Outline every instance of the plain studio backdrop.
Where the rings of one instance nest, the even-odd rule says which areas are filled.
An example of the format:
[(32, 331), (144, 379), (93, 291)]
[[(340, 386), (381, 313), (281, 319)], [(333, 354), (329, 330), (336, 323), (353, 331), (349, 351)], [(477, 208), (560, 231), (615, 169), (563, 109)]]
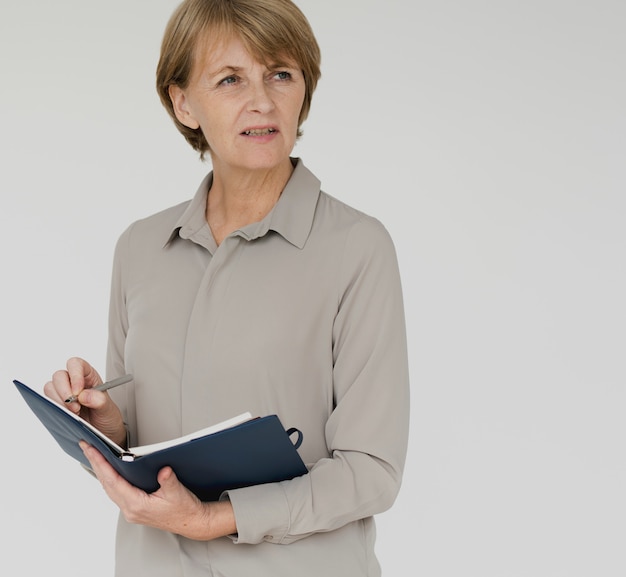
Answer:
[[(626, 573), (625, 357), (626, 337), (626, 174), (626, 4), (621, 0), (423, 0), (298, 0), (317, 34), (323, 53), (323, 75), (303, 137), (294, 150), (321, 179), (325, 191), (380, 219), (395, 239), (404, 283), (412, 381), (412, 426), (405, 480), (395, 507), (378, 517), (378, 552), (386, 577), (624, 577)], [(201, 163), (163, 111), (153, 86), (161, 34), (177, 0), (22, 0), (0, 2), (1, 120), (0, 202), (2, 282), (0, 352), (0, 435), (3, 444), (0, 502), (3, 529), (0, 574), (111, 577), (116, 510), (96, 482), (58, 448), (16, 393), (12, 378), (40, 388), (69, 356), (79, 355), (104, 368), (110, 266), (115, 241), (129, 222), (190, 198), (210, 165)]]

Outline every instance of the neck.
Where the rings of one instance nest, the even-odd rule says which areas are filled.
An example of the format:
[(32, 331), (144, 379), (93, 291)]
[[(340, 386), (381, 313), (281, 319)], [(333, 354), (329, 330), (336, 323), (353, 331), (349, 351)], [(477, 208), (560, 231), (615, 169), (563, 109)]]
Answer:
[(206, 218), (215, 240), (218, 245), (233, 231), (252, 223), (262, 220), (271, 210), (278, 200), (293, 171), (292, 162), (288, 158), (286, 162), (269, 170), (242, 171), (230, 169), (221, 170), (214, 165), (212, 185), (207, 198)]

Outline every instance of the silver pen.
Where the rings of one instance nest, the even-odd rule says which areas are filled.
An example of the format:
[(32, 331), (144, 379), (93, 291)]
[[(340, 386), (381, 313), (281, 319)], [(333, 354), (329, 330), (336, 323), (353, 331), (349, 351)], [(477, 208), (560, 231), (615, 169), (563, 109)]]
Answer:
[[(90, 390), (106, 391), (110, 389), (126, 383), (132, 380), (134, 376), (128, 374), (95, 386)], [(65, 403), (69, 403), (77, 401), (79, 395), (72, 395), (66, 399), (65, 398)]]

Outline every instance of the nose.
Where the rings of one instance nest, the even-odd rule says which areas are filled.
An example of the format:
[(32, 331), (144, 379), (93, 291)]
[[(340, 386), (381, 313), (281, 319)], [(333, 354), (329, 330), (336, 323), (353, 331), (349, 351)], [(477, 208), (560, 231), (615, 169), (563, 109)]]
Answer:
[(258, 81), (251, 84), (250, 89), (249, 110), (253, 112), (267, 113), (273, 110), (274, 106), (274, 102), (271, 96), (271, 93), (269, 88), (264, 81)]

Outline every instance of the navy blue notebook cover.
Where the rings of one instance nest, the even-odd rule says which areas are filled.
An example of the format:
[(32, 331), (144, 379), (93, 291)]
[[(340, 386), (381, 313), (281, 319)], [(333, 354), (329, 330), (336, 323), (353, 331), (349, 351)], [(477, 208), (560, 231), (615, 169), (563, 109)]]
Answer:
[[(302, 433), (296, 429), (285, 430), (276, 414), (255, 418), (230, 428), (145, 455), (133, 458), (118, 451), (104, 441), (91, 429), (72, 417), (64, 408), (15, 379), (14, 383), (31, 409), (65, 452), (90, 469), (89, 463), (77, 443), (84, 440), (99, 450), (116, 471), (132, 484), (148, 492), (158, 490), (157, 473), (164, 466), (171, 466), (180, 481), (203, 501), (217, 500), (224, 490), (291, 479), (307, 473), (307, 469), (297, 451), (302, 439)], [(298, 433), (296, 444), (291, 441), (290, 434)]]

